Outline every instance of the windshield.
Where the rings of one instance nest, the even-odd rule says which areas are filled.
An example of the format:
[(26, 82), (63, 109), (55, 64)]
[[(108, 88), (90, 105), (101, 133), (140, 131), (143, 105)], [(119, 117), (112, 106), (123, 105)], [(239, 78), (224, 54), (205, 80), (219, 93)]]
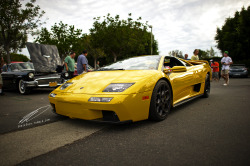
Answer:
[(123, 60), (112, 64), (101, 68), (97, 70), (157, 70), (158, 68), (159, 62), (161, 58), (161, 56), (153, 55), (155, 56), (147, 56), (135, 57)]
[(34, 70), (34, 67), (32, 63), (28, 62), (24, 63), (15, 63), (11, 64), (10, 69), (12, 70), (10, 71), (14, 71), (29, 70)]

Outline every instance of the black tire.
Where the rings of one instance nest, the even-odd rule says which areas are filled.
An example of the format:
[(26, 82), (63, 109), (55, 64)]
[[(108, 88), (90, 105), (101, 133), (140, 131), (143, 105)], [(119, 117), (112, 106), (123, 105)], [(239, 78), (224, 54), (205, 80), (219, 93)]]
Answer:
[(18, 85), (18, 89), (20, 94), (25, 95), (25, 94), (29, 94), (31, 90), (26, 87), (25, 88), (24, 81), (22, 78), (20, 81), (19, 79)]
[(158, 81), (153, 91), (151, 99), (149, 114), (149, 119), (157, 121), (161, 121), (167, 118), (171, 108), (172, 97), (171, 96), (171, 89), (169, 85), (166, 81), (162, 80)]
[(207, 74), (205, 80), (204, 94), (203, 95), (204, 98), (208, 98), (210, 94), (210, 78), (209, 74)]

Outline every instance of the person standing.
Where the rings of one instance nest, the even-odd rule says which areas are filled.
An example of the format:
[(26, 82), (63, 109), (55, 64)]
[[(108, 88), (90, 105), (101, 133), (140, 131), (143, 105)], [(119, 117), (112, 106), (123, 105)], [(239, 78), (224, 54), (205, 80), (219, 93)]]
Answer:
[(99, 63), (101, 62), (97, 61), (96, 68), (97, 69), (101, 68), (100, 67)]
[(81, 55), (78, 56), (77, 63), (77, 71), (78, 75), (83, 74), (81, 73), (86, 73), (88, 70), (88, 62), (87, 58), (88, 52), (85, 50), (84, 50)]
[(185, 54), (184, 57), (185, 60), (188, 60), (188, 54)]
[(71, 52), (70, 55), (65, 58), (64, 63), (64, 69), (69, 75), (68, 79), (69, 78), (70, 79), (74, 77), (75, 65), (75, 59), (74, 61), (75, 56), (75, 52)]
[(224, 54), (224, 56), (221, 60), (222, 67), (221, 72), (221, 77), (224, 78), (225, 82), (223, 85), (225, 86), (229, 85), (229, 69), (231, 64), (233, 64), (233, 62), (231, 58), (231, 57), (228, 56), (228, 51), (225, 51)]
[(191, 60), (199, 60), (199, 55), (198, 57), (199, 51), (198, 49), (195, 49), (193, 53), (195, 54), (191, 57)]
[(219, 80), (219, 63), (215, 61), (212, 60), (211, 62), (212, 74), (212, 79), (218, 82)]

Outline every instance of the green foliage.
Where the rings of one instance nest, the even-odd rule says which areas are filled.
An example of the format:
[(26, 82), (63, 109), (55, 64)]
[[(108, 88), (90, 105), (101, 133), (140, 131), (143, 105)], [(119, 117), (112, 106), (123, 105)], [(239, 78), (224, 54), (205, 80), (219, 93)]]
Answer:
[(12, 61), (16, 61), (25, 62), (29, 61), (31, 59), (26, 58), (28, 57), (22, 54), (11, 53), (10, 56)]
[(222, 28), (217, 28), (217, 33), (215, 37), (217, 44), (218, 49), (220, 49), (222, 53), (225, 51), (229, 51), (229, 55), (233, 60), (234, 61), (246, 60), (250, 59), (250, 5), (246, 10), (244, 6), (240, 12), (236, 12), (233, 18), (227, 18), (224, 25), (223, 24)]
[(215, 57), (216, 55), (216, 53), (212, 47), (211, 46), (210, 50), (205, 51), (207, 52), (209, 57)]
[[(112, 56), (115, 62), (117, 59), (123, 59), (128, 57), (146, 54), (150, 54), (151, 48), (151, 33), (147, 31), (148, 25), (141, 23), (141, 17), (134, 21), (131, 17), (130, 13), (127, 20), (120, 20), (119, 14), (115, 16), (115, 18), (111, 17), (109, 13), (108, 15), (103, 17), (104, 20), (101, 19), (101, 17), (94, 18), (95, 22), (93, 24), (93, 28), (90, 29), (91, 40), (91, 44), (94, 48), (98, 48), (104, 51), (107, 56), (107, 61), (110, 62)], [(153, 54), (158, 54), (158, 47), (157, 42), (153, 39)]]
[(32, 33), (34, 29), (35, 29), (41, 24), (41, 20), (40, 20), (44, 13), (44, 11), (40, 11), (40, 7), (34, 5), (35, 1), (36, 0), (32, 0), (24, 5), (26, 6), (24, 7), (23, 7), (19, 0), (0, 0), (0, 41), (1, 47), (3, 47), (7, 55), (7, 62), (9, 63), (11, 59), (10, 58), (10, 51), (14, 51), (14, 52), (24, 47), (27, 40), (27, 35), (28, 33)]
[(201, 60), (205, 59), (209, 57), (209, 55), (208, 51), (206, 51), (199, 49), (199, 54), (198, 55), (200, 60)]
[(79, 53), (83, 51), (83, 49), (82, 47), (80, 51), (79, 48), (84, 45), (82, 45), (81, 41), (85, 36), (80, 29), (74, 29), (76, 28), (72, 25), (65, 24), (61, 21), (59, 24), (55, 23), (53, 27), (52, 25), (50, 32), (47, 28), (42, 28), (38, 36), (35, 41), (41, 44), (43, 44), (56, 45), (58, 49), (60, 57), (63, 58), (65, 58), (72, 50), (77, 52), (79, 51)]

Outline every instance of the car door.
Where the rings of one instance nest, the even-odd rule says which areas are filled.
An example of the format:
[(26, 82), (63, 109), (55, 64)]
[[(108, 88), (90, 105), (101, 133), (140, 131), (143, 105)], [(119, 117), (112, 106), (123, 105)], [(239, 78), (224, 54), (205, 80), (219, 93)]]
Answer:
[(1, 76), (2, 74), (3, 83), (3, 87), (10, 88), (15, 86), (16, 72), (11, 70), (11, 66), (13, 64), (8, 65), (8, 68), (6, 72), (2, 72)]
[(191, 65), (187, 65), (178, 59), (174, 57), (165, 57), (168, 58), (170, 61), (169, 65), (173, 70), (176, 65), (177, 66), (184, 66), (186, 69), (186, 71), (174, 71), (174, 70), (169, 74), (169, 77), (171, 81), (173, 93), (173, 102), (174, 104), (179, 102), (185, 99), (190, 97), (190, 94), (193, 90), (193, 86), (195, 83), (195, 75), (194, 71), (195, 71), (194, 67)]

